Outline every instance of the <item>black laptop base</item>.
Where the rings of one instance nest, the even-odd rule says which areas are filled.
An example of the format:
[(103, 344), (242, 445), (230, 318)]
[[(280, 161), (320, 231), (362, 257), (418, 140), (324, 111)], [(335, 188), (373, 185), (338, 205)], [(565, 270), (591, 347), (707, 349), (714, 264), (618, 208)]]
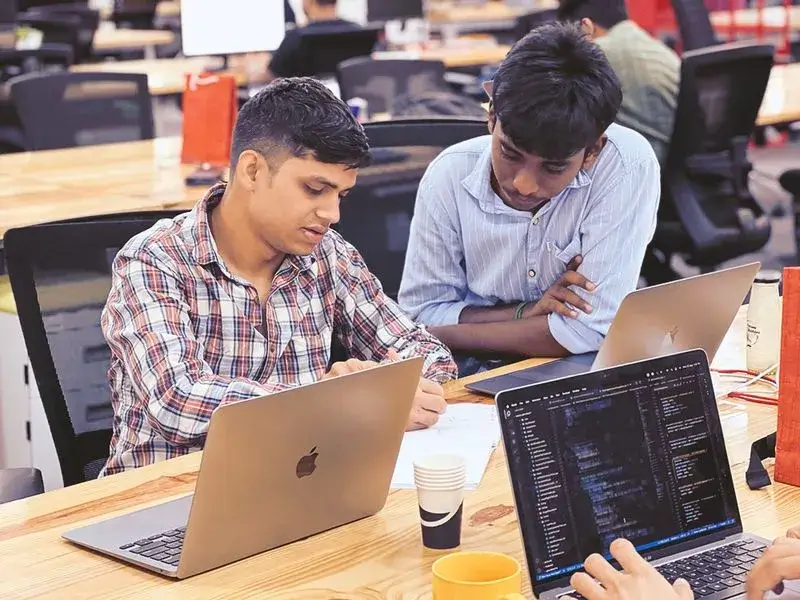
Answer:
[(523, 386), (583, 373), (590, 371), (597, 353), (593, 352), (579, 355), (573, 355), (541, 365), (486, 379), (465, 385), (469, 390), (494, 396), (499, 392)]

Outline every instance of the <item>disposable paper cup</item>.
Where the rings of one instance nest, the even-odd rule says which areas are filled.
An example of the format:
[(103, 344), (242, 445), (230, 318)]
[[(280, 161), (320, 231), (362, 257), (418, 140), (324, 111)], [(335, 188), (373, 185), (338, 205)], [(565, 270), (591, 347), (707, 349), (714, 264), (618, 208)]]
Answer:
[(434, 489), (449, 489), (464, 488), (466, 481), (463, 475), (445, 479), (431, 479), (419, 476), (415, 476), (415, 486), (419, 488)]
[(423, 457), (416, 459), (413, 464), (416, 471), (434, 473), (444, 473), (465, 470), (466, 465), (465, 460), (462, 456), (450, 454), (437, 454)]
[(453, 549), (460, 545), (464, 489), (466, 478), (465, 460), (460, 456), (439, 454), (421, 458), (414, 462), (414, 477), (418, 493), (423, 545), (428, 548), (437, 549)]

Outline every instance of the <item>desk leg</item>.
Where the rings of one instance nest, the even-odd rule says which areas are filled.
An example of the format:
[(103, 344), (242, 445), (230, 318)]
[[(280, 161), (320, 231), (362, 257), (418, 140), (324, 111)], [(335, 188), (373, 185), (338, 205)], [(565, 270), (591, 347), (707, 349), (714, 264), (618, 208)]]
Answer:
[(150, 60), (156, 59), (157, 58), (156, 51), (156, 47), (151, 45), (149, 46), (145, 46), (144, 49), (144, 53), (145, 59)]

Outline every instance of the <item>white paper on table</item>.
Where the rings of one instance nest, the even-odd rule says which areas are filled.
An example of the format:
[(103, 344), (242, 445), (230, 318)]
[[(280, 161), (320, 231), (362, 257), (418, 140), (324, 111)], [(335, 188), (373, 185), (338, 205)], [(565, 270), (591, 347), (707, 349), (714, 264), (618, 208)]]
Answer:
[(473, 490), (478, 487), (492, 453), (502, 437), (495, 405), (490, 405), (461, 403), (450, 405), (433, 428), (405, 433), (390, 487), (396, 489), (414, 489), (413, 463), (417, 458), (435, 454), (456, 454), (464, 457), (466, 464), (466, 489)]

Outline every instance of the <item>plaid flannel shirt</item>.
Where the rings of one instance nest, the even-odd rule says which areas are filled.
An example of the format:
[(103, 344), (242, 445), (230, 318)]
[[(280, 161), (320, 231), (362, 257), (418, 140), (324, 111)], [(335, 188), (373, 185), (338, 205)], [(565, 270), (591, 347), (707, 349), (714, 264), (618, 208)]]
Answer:
[(456, 377), (456, 368), (448, 348), (410, 319), (384, 294), (377, 279), (370, 273), (356, 249), (330, 230), (311, 256), (288, 256), (275, 274), (268, 302), (260, 304), (255, 287), (230, 273), (219, 255), (209, 226), (209, 211), (219, 202), (225, 189), (223, 183), (210, 190), (191, 212), (161, 222), (129, 241), (114, 260), (112, 288), (100, 322), (112, 353), (109, 377), (115, 414), (110, 456), (100, 475), (107, 475), (191, 452), (203, 446), (212, 412), (219, 404), (259, 396), (319, 380), (327, 372), (333, 335), (337, 336), (352, 357), (380, 362), (392, 348), (402, 357), (425, 356), (424, 376), (440, 383)]

